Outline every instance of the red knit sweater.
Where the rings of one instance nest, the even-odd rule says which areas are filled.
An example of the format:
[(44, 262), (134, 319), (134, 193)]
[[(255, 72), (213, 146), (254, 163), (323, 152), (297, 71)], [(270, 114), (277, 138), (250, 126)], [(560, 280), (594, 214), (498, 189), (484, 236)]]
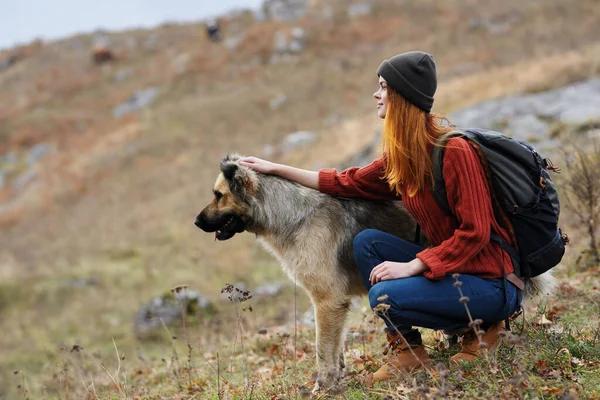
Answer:
[(513, 272), (511, 258), (496, 243), (490, 242), (490, 230), (497, 232), (507, 243), (511, 243), (510, 236), (505, 229), (501, 228), (494, 217), (488, 186), (481, 163), (477, 155), (464, 138), (454, 138), (449, 141), (444, 155), (443, 172), (449, 205), (456, 219), (444, 212), (436, 202), (429, 186), (412, 197), (406, 195), (398, 196), (392, 192), (387, 182), (382, 178), (385, 167), (383, 159), (378, 159), (369, 165), (361, 168), (353, 167), (339, 173), (334, 169), (320, 169), (319, 174), (319, 190), (327, 194), (344, 197), (357, 197), (376, 200), (402, 200), (406, 208), (420, 225), (426, 235), (433, 245), (416, 255), (429, 267), (424, 274), (427, 278), (437, 280), (455, 272), (474, 275), (484, 278), (498, 278), (503, 276), (503, 264), (507, 274)]

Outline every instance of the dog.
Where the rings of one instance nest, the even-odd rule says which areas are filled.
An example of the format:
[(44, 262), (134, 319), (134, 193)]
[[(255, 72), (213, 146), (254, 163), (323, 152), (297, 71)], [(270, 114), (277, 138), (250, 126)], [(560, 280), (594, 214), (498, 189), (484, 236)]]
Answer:
[(202, 230), (215, 233), (216, 240), (226, 240), (243, 231), (254, 233), (263, 246), (279, 260), (284, 270), (291, 279), (304, 289), (314, 305), (316, 328), (316, 346), (318, 373), (315, 390), (329, 386), (343, 375), (345, 364), (343, 349), (345, 333), (344, 326), (352, 298), (368, 294), (353, 258), (353, 239), (360, 231), (370, 228), (377, 229), (411, 241), (415, 237), (416, 223), (399, 201), (374, 201), (333, 197), (276, 176), (261, 174), (238, 164), (239, 155), (228, 155), (221, 161), (221, 171), (214, 185), (214, 197), (196, 218), (195, 224)]
[(417, 224), (400, 201), (376, 201), (333, 197), (274, 175), (265, 175), (238, 164), (239, 155), (231, 154), (222, 159), (219, 173), (214, 186), (214, 197), (196, 218), (195, 225), (206, 232), (214, 232), (216, 240), (222, 241), (232, 238), (235, 234), (247, 231), (255, 234), (263, 246), (279, 260), (283, 269), (291, 279), (303, 288), (314, 305), (316, 326), (316, 351), (318, 372), (314, 392), (334, 386), (343, 375), (345, 367), (344, 346), (345, 331), (344, 326), (352, 298), (368, 294), (353, 258), (353, 240), (358, 233), (366, 229), (377, 229), (407, 240), (414, 240)]

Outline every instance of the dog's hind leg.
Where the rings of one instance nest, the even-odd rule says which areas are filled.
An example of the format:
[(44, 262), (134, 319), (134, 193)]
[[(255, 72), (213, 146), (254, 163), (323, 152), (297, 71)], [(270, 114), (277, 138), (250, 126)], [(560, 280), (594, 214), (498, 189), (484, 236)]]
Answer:
[(346, 299), (340, 300), (330, 298), (326, 300), (315, 301), (315, 316), (316, 324), (318, 377), (315, 385), (314, 392), (334, 386), (339, 382), (343, 365), (345, 366), (343, 351), (344, 338), (343, 337), (345, 321), (349, 310), (349, 303)]

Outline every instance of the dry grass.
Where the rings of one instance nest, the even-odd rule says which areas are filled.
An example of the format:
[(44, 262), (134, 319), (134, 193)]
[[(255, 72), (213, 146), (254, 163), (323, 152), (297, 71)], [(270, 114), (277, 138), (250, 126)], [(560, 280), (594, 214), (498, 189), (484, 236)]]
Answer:
[[(263, 399), (304, 398), (314, 383), (315, 362), (314, 333), (312, 329), (299, 326), (295, 333), (292, 327), (271, 327), (257, 335), (257, 321), (265, 321), (262, 314), (274, 306), (252, 300), (223, 305), (223, 310), (228, 309), (229, 327), (211, 337), (196, 326), (166, 329), (159, 342), (139, 344), (134, 351), (122, 350), (128, 346), (127, 338), (117, 336), (104, 337), (104, 346), (87, 346), (75, 338), (67, 336), (63, 344), (44, 352), (49, 364), (42, 366), (42, 374), (31, 377), (30, 368), (14, 367), (15, 373), (5, 380), (14, 393), (26, 396), (67, 399), (82, 398), (130, 398), (149, 399), (172, 398), (250, 398)], [(349, 373), (342, 383), (343, 394), (327, 398), (364, 399), (383, 399), (480, 398), (493, 395), (503, 399), (517, 399), (527, 397), (593, 399), (600, 394), (599, 365), (600, 322), (598, 318), (598, 296), (590, 295), (590, 288), (598, 284), (597, 268), (581, 273), (577, 282), (567, 278), (566, 264), (558, 269), (561, 280), (561, 291), (558, 296), (528, 306), (524, 316), (513, 322), (513, 333), (506, 336), (499, 350), (472, 364), (449, 368), (447, 359), (456, 351), (437, 336), (426, 334), (424, 340), (438, 374), (429, 375), (424, 371), (411, 374), (400, 374), (395, 381), (373, 385), (368, 376), (382, 363), (382, 322), (365, 308), (352, 314), (350, 333), (346, 351)]]

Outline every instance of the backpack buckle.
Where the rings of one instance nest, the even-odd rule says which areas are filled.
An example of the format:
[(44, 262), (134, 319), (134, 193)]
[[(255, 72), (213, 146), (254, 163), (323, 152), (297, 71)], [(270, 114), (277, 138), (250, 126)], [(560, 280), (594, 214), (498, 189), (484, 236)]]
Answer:
[(561, 168), (554, 165), (552, 161), (548, 158), (544, 158), (543, 160), (544, 166), (546, 169), (551, 171), (557, 173), (557, 174), (561, 172)]
[(562, 241), (563, 241), (564, 245), (568, 245), (570, 243), (570, 239), (568, 235), (569, 234), (567, 234), (563, 232), (559, 229)]

